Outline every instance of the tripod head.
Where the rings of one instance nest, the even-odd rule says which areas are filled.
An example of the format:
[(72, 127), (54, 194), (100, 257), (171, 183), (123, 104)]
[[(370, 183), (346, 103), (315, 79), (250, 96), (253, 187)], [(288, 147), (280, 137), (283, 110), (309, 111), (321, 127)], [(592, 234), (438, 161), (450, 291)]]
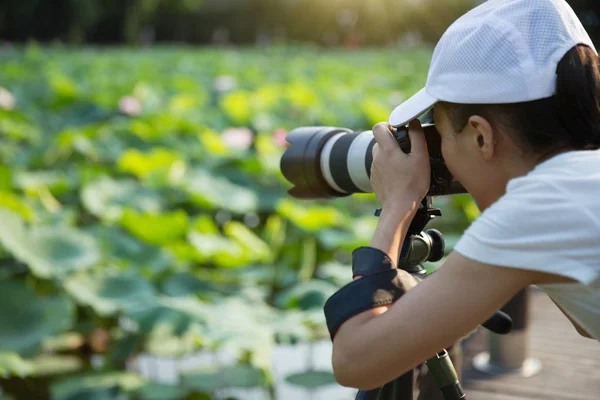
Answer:
[[(432, 197), (426, 196), (422, 201), (409, 227), (397, 262), (398, 268), (405, 270), (411, 274), (426, 275), (425, 269), (421, 264), (427, 261), (436, 262), (443, 258), (445, 251), (445, 245), (442, 233), (434, 229), (423, 231), (428, 222), (437, 216), (442, 216), (441, 209), (432, 207)], [(376, 217), (380, 215), (382, 210), (378, 209), (375, 213)]]
[(436, 262), (443, 258), (445, 251), (445, 245), (443, 237), (439, 231), (432, 229), (423, 231), (428, 222), (437, 216), (441, 216), (442, 214), (440, 209), (432, 207), (432, 197), (426, 196), (422, 201), (420, 206), (408, 229), (397, 264), (399, 268), (403, 269), (412, 274), (425, 275), (426, 271), (422, 264), (427, 261)]

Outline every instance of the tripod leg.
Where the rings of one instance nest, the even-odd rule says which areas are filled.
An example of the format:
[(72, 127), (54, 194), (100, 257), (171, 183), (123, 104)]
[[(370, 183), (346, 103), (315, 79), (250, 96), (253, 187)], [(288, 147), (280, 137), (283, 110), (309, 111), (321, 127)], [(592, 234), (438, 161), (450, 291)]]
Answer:
[[(419, 386), (420, 390), (420, 395), (419, 400), (445, 400), (443, 395), (428, 369), (423, 365)], [(461, 340), (451, 346), (447, 350), (451, 360), (455, 368), (459, 380), (462, 380), (462, 351)]]

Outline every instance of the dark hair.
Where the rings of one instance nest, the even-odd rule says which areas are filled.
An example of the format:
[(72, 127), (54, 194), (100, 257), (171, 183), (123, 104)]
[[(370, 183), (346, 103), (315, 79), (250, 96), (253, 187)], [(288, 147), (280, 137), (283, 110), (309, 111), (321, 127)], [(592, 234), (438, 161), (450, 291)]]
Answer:
[(556, 93), (550, 97), (533, 101), (507, 104), (461, 104), (441, 102), (442, 106), (446, 111), (453, 129), (457, 133), (462, 131), (468, 122), (470, 116), (479, 115), (488, 120), (494, 128), (501, 128), (513, 136), (525, 151), (547, 157), (562, 150), (595, 149), (600, 148), (600, 58), (590, 47), (579, 45), (568, 51), (558, 64)]

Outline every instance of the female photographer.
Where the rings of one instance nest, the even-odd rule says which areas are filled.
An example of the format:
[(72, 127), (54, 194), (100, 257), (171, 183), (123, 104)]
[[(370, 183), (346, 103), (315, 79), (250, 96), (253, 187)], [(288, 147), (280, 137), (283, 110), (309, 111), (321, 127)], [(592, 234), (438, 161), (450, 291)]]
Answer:
[[(368, 250), (375, 270), (378, 263), (395, 264), (411, 220), (429, 188), (430, 168), (426, 142), (419, 122), (415, 118), (433, 107), (435, 123), (441, 137), (443, 157), (450, 172), (472, 195), (482, 213), (468, 229), (438, 271), (420, 282), (404, 271), (399, 272), (406, 293), (392, 303), (358, 313), (338, 327), (333, 340), (333, 365), (336, 378), (341, 385), (370, 390), (388, 383), (472, 331), (521, 290), (535, 284), (547, 293), (581, 334), (600, 341), (600, 177), (600, 56), (571, 7), (563, 0), (490, 0), (470, 11), (449, 27), (435, 48), (425, 88), (394, 110), (389, 123), (376, 124), (371, 183), (383, 210), (370, 246), (356, 250), (355, 259), (362, 259), (359, 252)], [(403, 153), (388, 129), (410, 123), (411, 154)]]

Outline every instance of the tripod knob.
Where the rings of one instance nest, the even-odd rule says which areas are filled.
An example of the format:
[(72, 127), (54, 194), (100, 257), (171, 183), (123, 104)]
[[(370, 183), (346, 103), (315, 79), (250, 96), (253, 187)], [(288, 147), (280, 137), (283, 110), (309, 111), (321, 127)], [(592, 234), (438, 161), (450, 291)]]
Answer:
[(430, 229), (425, 232), (432, 240), (432, 244), (430, 254), (428, 260), (432, 262), (436, 262), (442, 259), (444, 255), (445, 251), (445, 243), (441, 232), (435, 229)]

